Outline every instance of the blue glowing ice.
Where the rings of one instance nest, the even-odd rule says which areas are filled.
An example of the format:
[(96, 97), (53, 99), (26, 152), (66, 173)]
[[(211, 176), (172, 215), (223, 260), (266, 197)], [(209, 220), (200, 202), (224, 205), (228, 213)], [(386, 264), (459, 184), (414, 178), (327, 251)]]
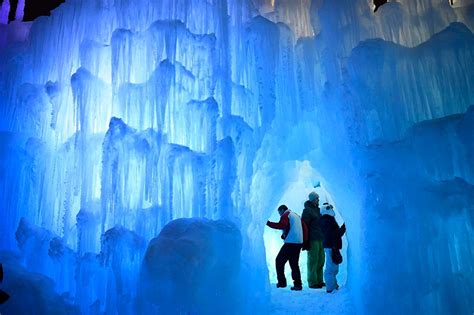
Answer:
[[(279, 203), (286, 203), (299, 214), (309, 190), (318, 189), (334, 205), (347, 228), (340, 279), (347, 313), (376, 314), (470, 314), (474, 309), (472, 294), (474, 286), (474, 163), (474, 3), (469, 0), (411, 0), (389, 1), (374, 13), (371, 0), (161, 0), (68, 0), (52, 13), (31, 23), (14, 22), (6, 25), (11, 2), (3, 0), (0, 15), (0, 260), (6, 267), (4, 288), (12, 298), (0, 308), (0, 313), (27, 313), (23, 300), (37, 304), (40, 313), (129, 314), (160, 310), (207, 313), (228, 308), (230, 313), (268, 313), (279, 309), (272, 298), (274, 257), (282, 241), (264, 229)], [(182, 276), (174, 283), (166, 282), (175, 267), (184, 265), (198, 283), (188, 284)], [(174, 286), (168, 309), (147, 288), (166, 290), (166, 284)], [(214, 264), (216, 272), (194, 270), (206, 262)], [(163, 256), (156, 248), (168, 248), (172, 242), (177, 248)], [(176, 305), (180, 289), (188, 295), (182, 305)], [(25, 286), (35, 287), (37, 295), (25, 293)], [(215, 295), (204, 299), (203, 287)], [(188, 229), (189, 243), (180, 231)]]

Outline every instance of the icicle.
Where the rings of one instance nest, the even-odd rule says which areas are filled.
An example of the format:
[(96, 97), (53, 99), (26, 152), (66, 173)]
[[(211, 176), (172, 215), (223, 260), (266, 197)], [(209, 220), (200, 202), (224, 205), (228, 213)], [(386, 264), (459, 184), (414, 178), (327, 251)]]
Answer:
[(10, 11), (10, 4), (9, 0), (4, 0), (0, 8), (0, 24), (8, 24), (9, 15)]
[(16, 11), (15, 16), (15, 21), (23, 21), (24, 13), (25, 4), (25, 0), (19, 0), (18, 2)]

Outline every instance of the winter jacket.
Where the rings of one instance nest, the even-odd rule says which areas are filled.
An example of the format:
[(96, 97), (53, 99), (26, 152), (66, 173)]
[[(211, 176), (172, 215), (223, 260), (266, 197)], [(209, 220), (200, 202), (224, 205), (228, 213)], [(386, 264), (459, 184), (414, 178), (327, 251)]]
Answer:
[(340, 228), (335, 219), (335, 212), (331, 209), (324, 209), (320, 211), (322, 216), (320, 222), (321, 229), (324, 237), (323, 240), (323, 248), (333, 248), (342, 249), (342, 237), (345, 232), (345, 224)]
[(308, 200), (304, 204), (304, 209), (302, 213), (302, 218), (308, 228), (309, 236), (309, 241), (323, 241), (323, 235), (320, 226), (320, 220), (321, 216), (319, 207), (312, 202)]
[(282, 237), (285, 241), (285, 243), (298, 244), (303, 244), (308, 238), (308, 231), (306, 225), (302, 220), (300, 216), (290, 210), (286, 210), (281, 216), (279, 222), (275, 222), (267, 221), (267, 224), (270, 228), (284, 230)]

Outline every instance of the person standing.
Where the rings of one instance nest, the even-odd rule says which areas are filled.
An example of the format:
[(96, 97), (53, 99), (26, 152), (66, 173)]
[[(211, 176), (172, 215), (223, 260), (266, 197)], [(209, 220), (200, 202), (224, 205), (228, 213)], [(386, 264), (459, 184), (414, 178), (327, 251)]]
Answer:
[(308, 195), (308, 199), (304, 204), (304, 209), (302, 215), (302, 219), (308, 228), (309, 240), (309, 249), (307, 253), (307, 279), (309, 288), (317, 289), (321, 288), (325, 285), (323, 281), (323, 269), (325, 261), (325, 255), (323, 247), (323, 236), (320, 225), (320, 221), (321, 215), (319, 205), (319, 195), (313, 191)]
[(278, 209), (280, 216), (279, 222), (275, 222), (267, 221), (267, 226), (274, 229), (283, 230), (282, 239), (284, 239), (284, 244), (280, 250), (276, 258), (276, 269), (278, 282), (277, 284), (277, 288), (283, 288), (287, 286), (286, 278), (284, 272), (286, 262), (289, 262), (292, 273), (291, 272), (294, 285), (290, 290), (302, 290), (302, 284), (299, 266), (299, 257), (304, 241), (307, 240), (307, 229), (304, 223), (297, 214), (288, 209), (287, 205), (281, 205)]
[[(326, 267), (324, 273), (324, 278), (326, 286), (326, 291), (329, 293), (339, 288), (336, 277), (339, 269), (338, 265), (342, 260), (339, 250), (342, 249), (342, 237), (346, 230), (345, 223), (340, 228), (335, 219), (335, 214), (332, 205), (325, 203), (322, 208), (321, 213), (321, 228), (323, 235), (323, 243), (326, 259)], [(339, 257), (340, 261), (335, 260), (335, 257)]]

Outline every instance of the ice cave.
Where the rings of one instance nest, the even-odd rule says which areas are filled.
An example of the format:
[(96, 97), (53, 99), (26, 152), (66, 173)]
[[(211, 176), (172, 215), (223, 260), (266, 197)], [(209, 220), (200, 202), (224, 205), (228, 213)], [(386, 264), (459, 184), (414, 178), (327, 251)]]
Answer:
[[(48, 15), (25, 21), (23, 11), (29, 0), (2, 0), (0, 7), (0, 276), (0, 314), (446, 314), (473, 315), (474, 306), (474, 0), (66, 0)], [(303, 291), (276, 287), (275, 259), (283, 243), (279, 233), (266, 226), (267, 220), (279, 221), (278, 206), (284, 203), (299, 216), (311, 190), (334, 206), (337, 224), (346, 223), (337, 290), (311, 289), (306, 281), (306, 251), (299, 254)]]

